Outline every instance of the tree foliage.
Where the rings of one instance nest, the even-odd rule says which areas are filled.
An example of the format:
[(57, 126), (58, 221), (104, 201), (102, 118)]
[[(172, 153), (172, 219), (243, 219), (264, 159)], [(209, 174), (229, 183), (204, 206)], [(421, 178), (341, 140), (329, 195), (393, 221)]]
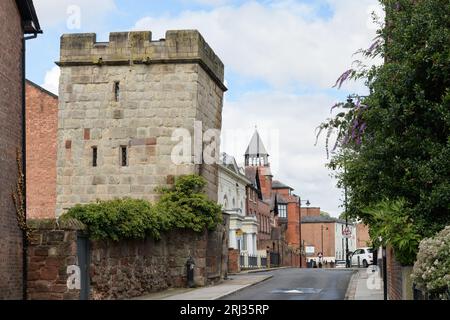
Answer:
[(153, 205), (145, 200), (128, 198), (105, 201), (99, 201), (95, 203), (73, 206), (60, 219), (74, 218), (84, 223), (87, 227), (91, 237), (95, 239), (109, 239), (117, 241), (121, 239), (136, 239), (148, 237), (159, 239), (162, 233), (174, 229), (189, 229), (197, 232), (201, 232), (207, 229), (212, 231), (221, 221), (221, 207), (213, 201), (209, 200), (203, 192), (206, 182), (202, 177), (196, 175), (180, 176), (171, 188), (159, 188), (161, 198)]
[(418, 232), (417, 227), (410, 216), (405, 200), (399, 199), (392, 201), (387, 198), (373, 205), (363, 209), (363, 212), (371, 217), (372, 222), (370, 228), (370, 234), (372, 241), (372, 246), (376, 247), (389, 245), (393, 247), (395, 252), (396, 257), (399, 262), (404, 265), (409, 265), (415, 260), (417, 248), (421, 238)]
[(320, 211), (320, 216), (325, 217), (331, 217), (329, 213), (325, 211), (320, 210), (322, 211)]
[(386, 199), (392, 199), (391, 207), (397, 201), (404, 201), (403, 205), (408, 217), (416, 227), (416, 232), (422, 237), (432, 235), (450, 222), (450, 22), (450, 2), (446, 0), (424, 0), (420, 1), (400, 0), (380, 0), (386, 11), (387, 22), (378, 30), (378, 35), (370, 48), (359, 52), (366, 58), (380, 57), (386, 60), (382, 66), (366, 67), (359, 62), (358, 68), (348, 70), (338, 79), (337, 86), (349, 79), (363, 79), (369, 90), (369, 96), (351, 95), (347, 101), (335, 105), (338, 114), (321, 125), (320, 130), (326, 130), (328, 140), (332, 132), (337, 132), (337, 138), (329, 167), (335, 170), (339, 186), (346, 186), (348, 190), (348, 214), (361, 219), (372, 227), (379, 218), (366, 208), (375, 208)]

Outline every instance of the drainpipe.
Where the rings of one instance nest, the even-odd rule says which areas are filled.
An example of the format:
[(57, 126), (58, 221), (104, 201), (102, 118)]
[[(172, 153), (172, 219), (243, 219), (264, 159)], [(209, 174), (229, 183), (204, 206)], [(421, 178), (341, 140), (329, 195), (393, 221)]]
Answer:
[[(22, 168), (24, 180), (23, 193), (24, 191), (24, 204), (23, 202), (25, 217), (25, 224), (27, 220), (27, 212), (26, 183), (26, 117), (26, 94), (25, 90), (26, 82), (26, 68), (25, 64), (26, 60), (26, 40), (33, 39), (37, 37), (37, 33), (26, 37), (24, 35), (22, 42), (22, 111)], [(23, 254), (23, 300), (27, 300), (27, 277), (28, 267), (27, 261), (28, 243), (25, 230), (22, 231), (23, 250), (22, 254)]]

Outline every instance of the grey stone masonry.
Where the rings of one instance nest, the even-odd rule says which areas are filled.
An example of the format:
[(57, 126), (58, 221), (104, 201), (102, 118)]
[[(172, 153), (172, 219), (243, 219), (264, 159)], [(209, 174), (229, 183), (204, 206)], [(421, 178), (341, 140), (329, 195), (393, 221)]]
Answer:
[[(194, 136), (194, 121), (201, 121), (203, 133), (209, 129), (221, 129), (221, 118), (223, 103), (223, 95), (227, 88), (223, 85), (224, 65), (196, 30), (167, 31), (166, 38), (158, 41), (151, 41), (151, 31), (111, 33), (109, 43), (96, 43), (96, 34), (70, 34), (61, 36), (61, 55), (58, 64), (61, 68), (59, 95), (57, 161), (57, 193), (56, 216), (60, 216), (65, 210), (76, 204), (123, 197), (143, 198), (152, 201), (156, 200), (155, 187), (173, 183), (174, 177), (184, 174), (200, 174), (208, 180), (207, 193), (212, 200), (217, 200), (217, 165), (197, 164), (185, 164), (177, 165), (171, 161), (172, 148), (180, 142), (172, 140), (172, 132), (178, 128), (185, 128)], [(127, 159), (122, 163), (124, 151)]]

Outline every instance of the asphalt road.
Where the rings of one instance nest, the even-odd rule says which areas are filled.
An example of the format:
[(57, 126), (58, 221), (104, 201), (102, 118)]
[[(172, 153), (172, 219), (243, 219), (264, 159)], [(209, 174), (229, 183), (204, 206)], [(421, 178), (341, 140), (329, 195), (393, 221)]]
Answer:
[(272, 278), (243, 290), (223, 298), (223, 300), (344, 300), (346, 291), (353, 271), (326, 269), (299, 269), (293, 268), (291, 269), (282, 269), (260, 274), (273, 274)]

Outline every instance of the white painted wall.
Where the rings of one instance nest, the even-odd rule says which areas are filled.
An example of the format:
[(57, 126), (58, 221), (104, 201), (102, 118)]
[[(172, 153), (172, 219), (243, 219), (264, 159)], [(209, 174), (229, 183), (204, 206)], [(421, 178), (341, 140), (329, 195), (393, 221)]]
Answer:
[[(342, 231), (345, 227), (345, 223), (341, 223), (337, 222), (335, 224), (335, 254), (336, 260), (345, 260), (345, 242), (346, 238), (343, 237), (342, 232)], [(353, 225), (348, 225), (352, 233), (352, 237), (348, 239), (348, 249), (350, 253), (356, 250), (356, 227)]]

